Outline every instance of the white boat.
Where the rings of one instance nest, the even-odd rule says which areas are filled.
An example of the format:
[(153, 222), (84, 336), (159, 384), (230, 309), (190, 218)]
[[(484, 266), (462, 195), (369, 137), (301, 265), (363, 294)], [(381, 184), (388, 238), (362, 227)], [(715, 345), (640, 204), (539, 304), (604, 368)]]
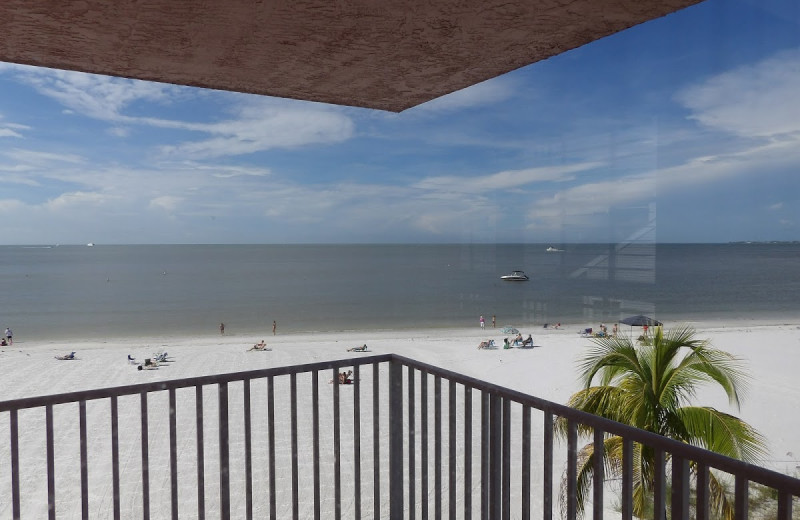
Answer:
[(87, 247), (93, 247), (94, 245), (95, 244), (91, 242), (87, 244)]
[(507, 281), (528, 281), (529, 277), (522, 271), (516, 270), (510, 274), (501, 276), (501, 279)]
[(547, 252), (563, 252), (563, 250), (562, 249), (558, 249), (551, 246), (546, 249)]

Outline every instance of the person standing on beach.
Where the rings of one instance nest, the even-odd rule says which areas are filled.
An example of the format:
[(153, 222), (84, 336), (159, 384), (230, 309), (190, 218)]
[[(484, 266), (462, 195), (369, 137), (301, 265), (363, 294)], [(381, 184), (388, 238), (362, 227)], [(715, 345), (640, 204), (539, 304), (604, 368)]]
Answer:
[(492, 318), (492, 328), (496, 328), (496, 315), (493, 315)]
[(225, 326), (224, 323), (221, 322), (219, 326), (220, 334), (223, 335), (224, 335)]
[(274, 321), (273, 319), (272, 330), (273, 335), (276, 335), (276, 329), (277, 327), (275, 319)]
[(5, 334), (8, 345), (13, 345), (13, 335), (11, 329), (7, 327), (5, 330)]
[(481, 329), (485, 329), (485, 320), (483, 316), (481, 315), (479, 320), (480, 326)]

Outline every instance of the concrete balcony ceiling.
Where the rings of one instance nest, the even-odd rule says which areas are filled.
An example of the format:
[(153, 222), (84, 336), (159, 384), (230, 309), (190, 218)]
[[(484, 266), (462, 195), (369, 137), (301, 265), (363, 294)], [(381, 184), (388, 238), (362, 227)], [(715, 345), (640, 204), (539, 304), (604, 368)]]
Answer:
[(619, 31), (699, 2), (695, 0), (190, 0), (3, 0), (0, 4), (0, 61), (185, 85), (395, 111), (402, 110), (580, 46)]

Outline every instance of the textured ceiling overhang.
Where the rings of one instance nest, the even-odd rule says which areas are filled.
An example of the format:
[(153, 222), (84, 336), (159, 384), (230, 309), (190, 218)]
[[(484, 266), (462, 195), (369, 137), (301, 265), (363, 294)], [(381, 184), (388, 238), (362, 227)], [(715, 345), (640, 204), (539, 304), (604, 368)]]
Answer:
[(5, 0), (0, 3), (0, 61), (210, 88), (395, 111), (401, 111), (440, 96), (577, 47), (597, 39), (701, 1), (693, 0), (177, 0)]

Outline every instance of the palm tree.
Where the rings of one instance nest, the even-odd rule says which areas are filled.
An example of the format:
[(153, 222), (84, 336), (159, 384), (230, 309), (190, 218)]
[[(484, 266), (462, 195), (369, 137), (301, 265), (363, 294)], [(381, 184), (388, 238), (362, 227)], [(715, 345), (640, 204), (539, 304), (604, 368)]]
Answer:
[[(595, 339), (596, 344), (580, 365), (583, 389), (571, 396), (568, 406), (748, 462), (755, 462), (765, 451), (763, 437), (752, 427), (738, 418), (710, 407), (692, 406), (689, 402), (696, 394), (697, 387), (705, 383), (715, 383), (725, 391), (731, 405), (738, 407), (746, 379), (739, 359), (725, 352), (711, 347), (706, 341), (697, 339), (694, 329), (686, 327), (666, 333), (658, 326), (649, 344), (635, 345), (629, 337)], [(651, 515), (653, 510), (648, 504), (654, 481), (654, 460), (652, 450), (637, 443), (634, 447), (634, 474), (633, 513), (640, 518)], [(578, 457), (577, 511), (583, 514), (585, 498), (590, 491), (593, 470), (594, 448), (592, 442), (580, 450)], [(621, 476), (622, 438), (607, 434), (604, 443), (604, 465), (610, 478)], [(718, 518), (733, 518), (733, 508), (725, 493), (723, 484), (713, 473), (710, 477), (710, 494), (712, 510)], [(566, 434), (566, 420), (560, 419), (555, 426), (562, 436)], [(579, 427), (579, 435), (591, 435), (591, 427)], [(566, 497), (566, 482), (562, 482), (562, 503)]]

